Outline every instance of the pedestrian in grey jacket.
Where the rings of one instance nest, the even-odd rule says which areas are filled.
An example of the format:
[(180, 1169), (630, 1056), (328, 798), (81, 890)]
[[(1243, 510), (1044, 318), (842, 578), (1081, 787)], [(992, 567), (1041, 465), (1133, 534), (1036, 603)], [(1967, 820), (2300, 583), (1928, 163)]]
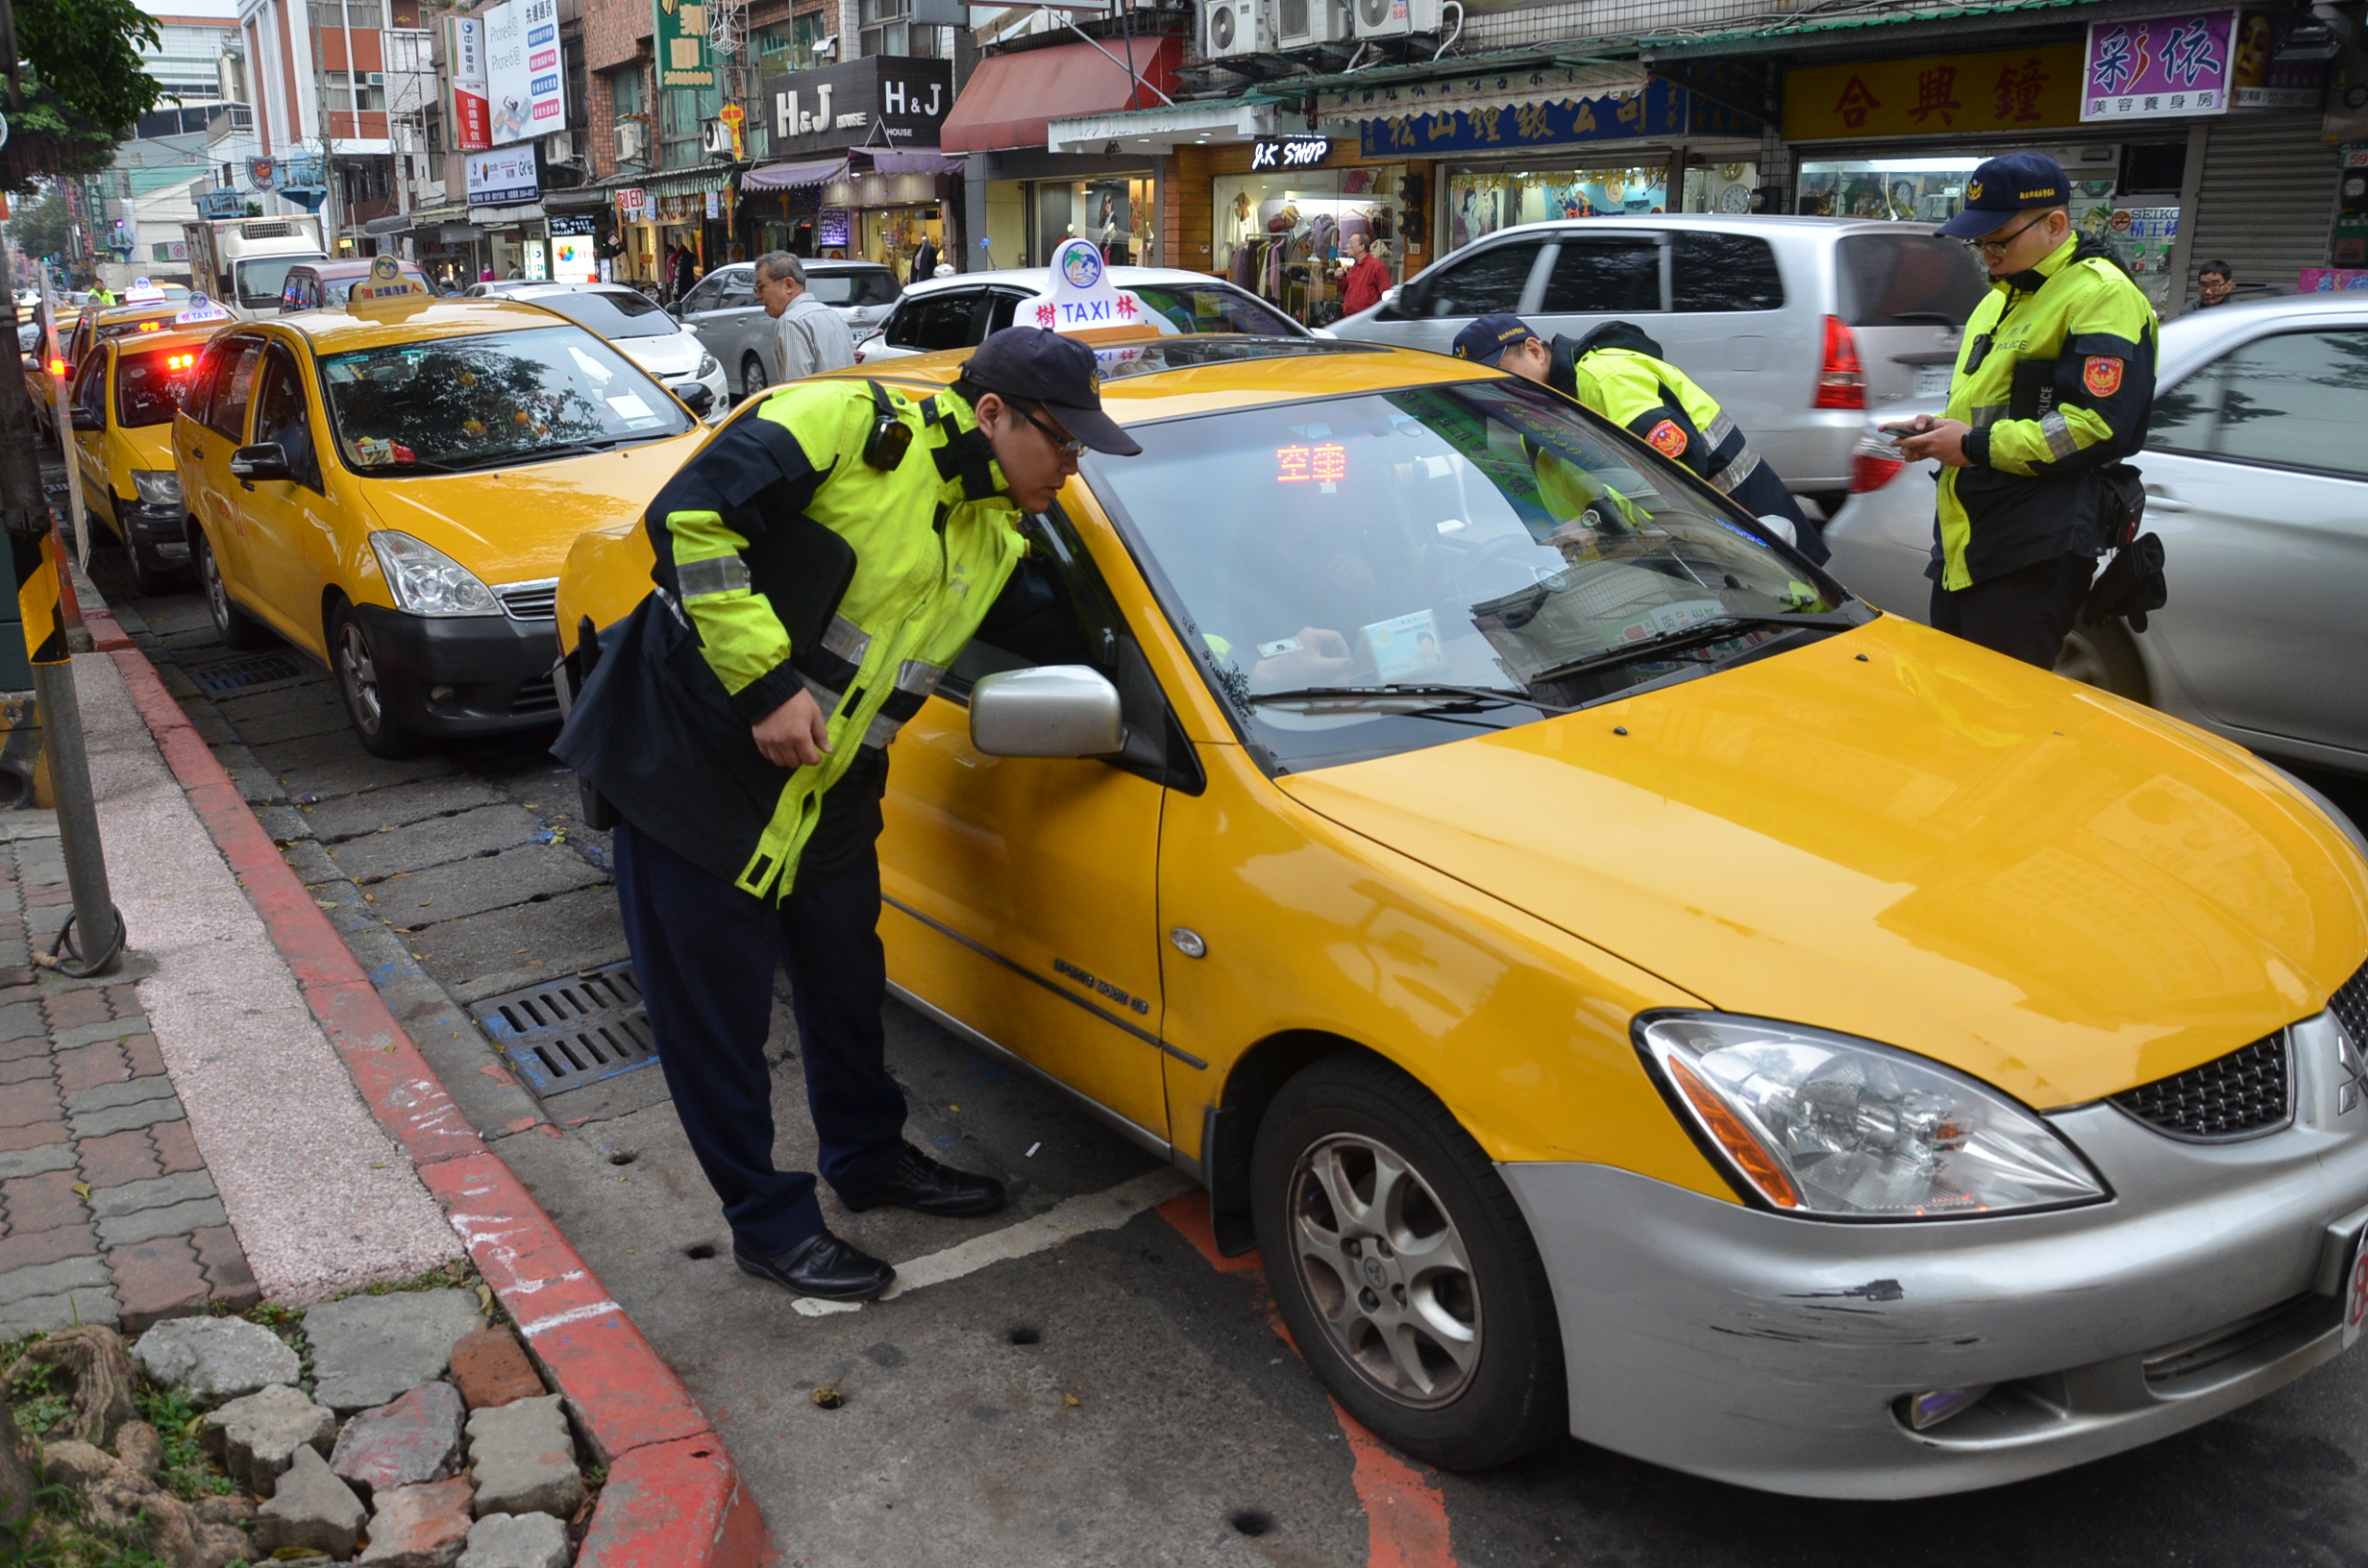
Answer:
[(802, 263), (790, 253), (776, 251), (761, 256), (753, 265), (757, 301), (776, 322), (775, 377), (777, 384), (855, 363), (851, 334), (842, 315), (808, 293)]

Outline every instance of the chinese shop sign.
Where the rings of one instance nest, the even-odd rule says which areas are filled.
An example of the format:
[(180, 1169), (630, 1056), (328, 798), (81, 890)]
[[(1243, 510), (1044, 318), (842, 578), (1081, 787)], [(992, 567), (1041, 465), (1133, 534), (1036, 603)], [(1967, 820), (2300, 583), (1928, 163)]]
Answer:
[(2235, 12), (2218, 12), (2089, 25), (2081, 118), (2090, 122), (2221, 114), (2229, 108)]
[(1892, 135), (1979, 135), (1994, 132), (2069, 127), (2080, 121), (2082, 52), (2078, 44), (2057, 44), (2028, 49), (1795, 69), (1786, 75), (1784, 129), (1788, 140), (1816, 140)]

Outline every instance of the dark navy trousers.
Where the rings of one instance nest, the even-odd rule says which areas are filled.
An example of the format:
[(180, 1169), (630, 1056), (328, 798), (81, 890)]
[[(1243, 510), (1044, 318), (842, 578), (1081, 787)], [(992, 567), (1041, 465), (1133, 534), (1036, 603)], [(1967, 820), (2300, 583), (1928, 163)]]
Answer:
[(877, 852), (871, 845), (820, 886), (800, 885), (778, 907), (747, 894), (623, 822), (613, 833), (615, 869), (624, 924), (676, 1111), (739, 1244), (762, 1256), (783, 1252), (824, 1229), (812, 1174), (776, 1169), (770, 1071), (765, 1056), (776, 968), (788, 970), (822, 1176), (841, 1194), (875, 1188), (892, 1177), (901, 1144), (906, 1100), (884, 1062), (885, 955), (876, 932), (880, 902)]

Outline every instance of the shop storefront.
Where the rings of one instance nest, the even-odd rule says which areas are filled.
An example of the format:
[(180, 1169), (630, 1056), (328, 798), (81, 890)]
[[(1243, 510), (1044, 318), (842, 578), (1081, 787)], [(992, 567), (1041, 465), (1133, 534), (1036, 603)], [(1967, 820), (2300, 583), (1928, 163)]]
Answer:
[(1418, 211), (1430, 169), (1426, 160), (1368, 161), (1354, 138), (1295, 135), (1212, 148), (1210, 257), (1215, 270), (1310, 325), (1326, 325), (1341, 315), (1341, 282), (1352, 235), (1362, 235), (1396, 282), (1422, 265), (1424, 251), (1419, 224), (1408, 225), (1409, 200)]
[(871, 259), (892, 267), (901, 281), (926, 276), (950, 248), (957, 250), (963, 160), (941, 153), (937, 138), (953, 103), (950, 61), (868, 55), (828, 68), (768, 77), (765, 95), (772, 109), (771, 145), (777, 158), (743, 176), (741, 231), (758, 250), (782, 249), (802, 256)]
[(664, 276), (668, 258), (679, 248), (689, 248), (695, 275), (702, 275), (729, 259), (730, 174), (727, 167), (712, 166), (643, 176), (637, 184), (611, 192), (616, 237), (608, 259), (612, 281), (649, 284), (669, 292), (674, 281)]

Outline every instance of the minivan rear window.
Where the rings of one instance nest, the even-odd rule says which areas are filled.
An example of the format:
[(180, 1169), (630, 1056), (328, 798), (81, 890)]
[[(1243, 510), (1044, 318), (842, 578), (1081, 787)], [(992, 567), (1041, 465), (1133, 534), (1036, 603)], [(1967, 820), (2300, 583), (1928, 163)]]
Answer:
[(1842, 236), (1836, 247), (1842, 316), (1852, 327), (1920, 325), (1962, 326), (1988, 285), (1971, 253), (1958, 241), (1923, 233), (1856, 233)]

